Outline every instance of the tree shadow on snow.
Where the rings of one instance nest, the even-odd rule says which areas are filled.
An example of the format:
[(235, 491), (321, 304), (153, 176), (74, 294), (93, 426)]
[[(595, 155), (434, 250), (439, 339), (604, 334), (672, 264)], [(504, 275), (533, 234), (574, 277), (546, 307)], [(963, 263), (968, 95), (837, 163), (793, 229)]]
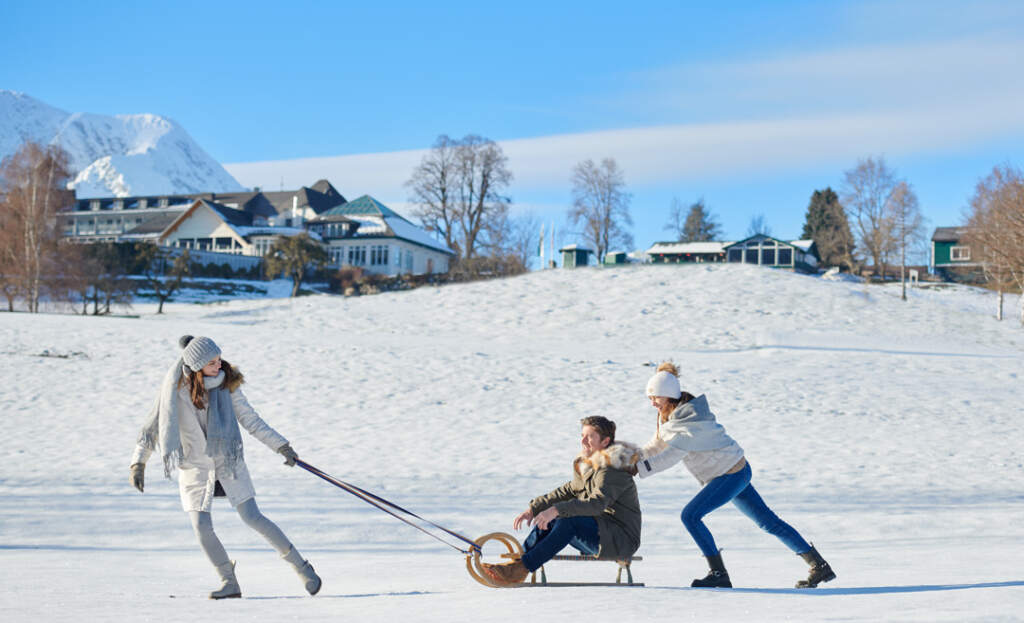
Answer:
[(897, 586), (861, 587), (838, 588), (791, 589), (753, 588), (710, 589), (683, 587), (648, 587), (652, 589), (679, 590), (712, 590), (716, 591), (763, 594), (789, 594), (815, 597), (838, 595), (866, 595), (947, 591), (975, 589), (1015, 587), (1024, 587), (1024, 581), (1008, 581), (1004, 582), (991, 582), (967, 584), (919, 585)]

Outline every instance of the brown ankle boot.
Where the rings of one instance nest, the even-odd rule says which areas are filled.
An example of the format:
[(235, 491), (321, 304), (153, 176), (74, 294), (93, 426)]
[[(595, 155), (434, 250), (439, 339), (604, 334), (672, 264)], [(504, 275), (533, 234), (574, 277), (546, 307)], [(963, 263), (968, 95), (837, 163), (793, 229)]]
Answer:
[(814, 588), (821, 583), (830, 581), (836, 578), (836, 575), (830, 566), (828, 562), (824, 560), (812, 544), (812, 548), (807, 552), (799, 554), (810, 566), (808, 579), (798, 581), (795, 588)]
[(501, 564), (496, 564), (482, 563), (482, 566), (489, 579), (499, 586), (507, 586), (521, 583), (525, 580), (529, 572), (521, 560), (516, 560), (512, 562)]

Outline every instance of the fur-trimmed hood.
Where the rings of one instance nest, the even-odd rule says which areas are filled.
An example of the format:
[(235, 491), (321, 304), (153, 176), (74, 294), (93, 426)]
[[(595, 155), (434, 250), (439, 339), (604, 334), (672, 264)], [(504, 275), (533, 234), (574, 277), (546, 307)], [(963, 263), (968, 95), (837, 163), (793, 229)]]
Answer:
[(588, 457), (584, 457), (581, 450), (574, 463), (574, 468), (578, 474), (582, 475), (606, 467), (621, 470), (625, 470), (639, 461), (642, 455), (639, 447), (631, 443), (619, 441), (612, 444), (603, 450), (595, 452)]

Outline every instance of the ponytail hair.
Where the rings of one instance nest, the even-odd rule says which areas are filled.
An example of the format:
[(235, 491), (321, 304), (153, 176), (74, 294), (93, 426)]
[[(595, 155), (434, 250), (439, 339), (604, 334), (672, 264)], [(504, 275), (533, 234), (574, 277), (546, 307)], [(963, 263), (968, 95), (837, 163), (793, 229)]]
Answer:
[[(682, 404), (689, 402), (695, 398), (692, 394), (684, 390), (680, 390), (681, 394), (679, 398), (675, 399), (671, 398), (666, 398), (669, 400), (673, 410)], [(678, 379), (679, 375), (679, 371), (676, 365), (671, 361), (663, 361), (657, 368), (656, 372), (667, 372)], [(659, 424), (667, 421), (669, 415), (671, 414), (671, 409), (663, 414), (659, 414)]]

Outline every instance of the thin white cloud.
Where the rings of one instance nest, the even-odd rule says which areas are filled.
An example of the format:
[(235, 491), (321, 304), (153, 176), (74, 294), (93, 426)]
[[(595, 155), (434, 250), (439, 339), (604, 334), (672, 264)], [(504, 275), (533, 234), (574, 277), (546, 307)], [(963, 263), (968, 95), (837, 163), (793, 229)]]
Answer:
[[(863, 47), (733, 63), (723, 63), (661, 71), (656, 81), (662, 90), (636, 96), (636, 101), (674, 102), (673, 98), (693, 99), (687, 90), (703, 81), (708, 84), (706, 106), (716, 106), (733, 114), (722, 120), (546, 136), (501, 141), (515, 178), (511, 195), (567, 191), (572, 167), (581, 160), (614, 157), (623, 169), (629, 186), (654, 186), (812, 168), (824, 164), (844, 166), (861, 156), (880, 152), (893, 156), (956, 151), (1024, 133), (1024, 79), (1015, 65), (1024, 55), (1024, 41), (961, 39), (945, 42)], [(408, 196), (403, 184), (427, 150), (410, 151), (224, 165), (243, 185), (268, 187), (308, 185), (320, 178), (328, 178), (347, 195), (369, 193), (390, 204), (404, 204)]]

